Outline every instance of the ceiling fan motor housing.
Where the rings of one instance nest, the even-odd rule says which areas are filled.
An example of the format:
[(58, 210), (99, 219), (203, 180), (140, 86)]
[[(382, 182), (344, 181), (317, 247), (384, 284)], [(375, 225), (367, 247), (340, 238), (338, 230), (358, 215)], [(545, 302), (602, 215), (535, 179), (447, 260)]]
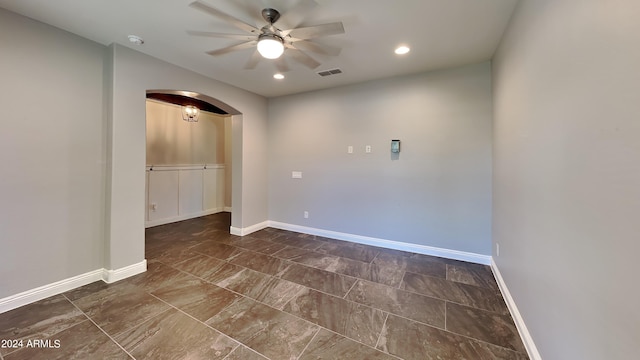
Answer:
[(281, 16), (278, 10), (271, 8), (266, 8), (262, 10), (262, 15), (265, 20), (266, 21), (271, 24), (274, 24), (280, 17)]

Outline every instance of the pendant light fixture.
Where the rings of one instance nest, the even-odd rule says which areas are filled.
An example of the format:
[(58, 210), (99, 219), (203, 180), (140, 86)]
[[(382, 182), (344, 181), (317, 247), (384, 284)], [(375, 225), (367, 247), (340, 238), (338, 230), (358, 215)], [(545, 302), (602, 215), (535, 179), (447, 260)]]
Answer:
[(200, 112), (198, 108), (192, 105), (182, 106), (182, 116), (184, 121), (191, 122), (196, 122), (198, 121), (199, 113)]

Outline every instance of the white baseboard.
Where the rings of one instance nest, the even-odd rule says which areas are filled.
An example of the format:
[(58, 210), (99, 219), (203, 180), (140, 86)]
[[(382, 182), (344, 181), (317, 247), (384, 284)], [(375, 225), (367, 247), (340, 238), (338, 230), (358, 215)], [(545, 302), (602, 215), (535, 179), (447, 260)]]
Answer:
[(146, 271), (146, 259), (141, 262), (119, 269), (113, 270), (99, 269), (49, 284), (0, 299), (0, 314), (34, 302), (86, 285), (101, 280), (111, 283), (140, 273)]
[(216, 208), (200, 212), (180, 215), (173, 217), (161, 219), (150, 221), (145, 221), (145, 228), (153, 227), (186, 220), (190, 219), (218, 213), (225, 211), (226, 208)]
[(265, 221), (245, 228), (239, 228), (231, 226), (230, 228), (230, 232), (232, 235), (241, 236), (245, 236), (249, 234), (263, 229), (267, 227), (269, 227), (269, 221)]
[(542, 359), (532, 338), (518, 309), (496, 264), (492, 258), (491, 263), (491, 267), (498, 284), (499, 288), (508, 307), (527, 351), (528, 355), (531, 360), (542, 360)]
[(224, 212), (232, 212), (232, 207), (226, 207), (226, 205), (223, 209)]
[(385, 248), (405, 251), (422, 254), (458, 260), (487, 265), (491, 265), (491, 256), (436, 247), (376, 238), (326, 230), (272, 221), (268, 221), (268, 226), (275, 228), (330, 238)]
[(147, 271), (147, 264), (146, 259), (138, 263), (114, 270), (103, 269), (102, 276), (102, 280), (107, 283), (111, 283), (133, 276)]

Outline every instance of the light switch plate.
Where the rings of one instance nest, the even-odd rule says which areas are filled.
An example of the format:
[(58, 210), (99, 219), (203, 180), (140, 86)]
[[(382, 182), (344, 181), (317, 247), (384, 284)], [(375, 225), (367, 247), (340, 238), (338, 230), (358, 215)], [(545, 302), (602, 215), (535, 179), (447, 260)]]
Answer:
[(292, 171), (291, 177), (295, 179), (301, 179), (302, 177), (302, 172), (298, 171)]

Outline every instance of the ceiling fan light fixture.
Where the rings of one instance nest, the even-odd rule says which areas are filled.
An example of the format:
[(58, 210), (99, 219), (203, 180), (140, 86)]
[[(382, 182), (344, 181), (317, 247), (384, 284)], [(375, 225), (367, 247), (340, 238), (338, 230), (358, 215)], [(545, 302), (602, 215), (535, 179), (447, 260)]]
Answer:
[(258, 52), (265, 58), (270, 59), (277, 59), (282, 55), (284, 51), (284, 47), (283, 40), (279, 37), (275, 35), (261, 35), (258, 42), (257, 47)]
[(285, 78), (285, 76), (284, 75), (280, 73), (277, 73), (273, 75), (273, 78), (279, 80), (281, 80)]
[(397, 47), (394, 52), (399, 55), (403, 55), (408, 53), (410, 52), (410, 48), (407, 46), (403, 45), (398, 47)]

